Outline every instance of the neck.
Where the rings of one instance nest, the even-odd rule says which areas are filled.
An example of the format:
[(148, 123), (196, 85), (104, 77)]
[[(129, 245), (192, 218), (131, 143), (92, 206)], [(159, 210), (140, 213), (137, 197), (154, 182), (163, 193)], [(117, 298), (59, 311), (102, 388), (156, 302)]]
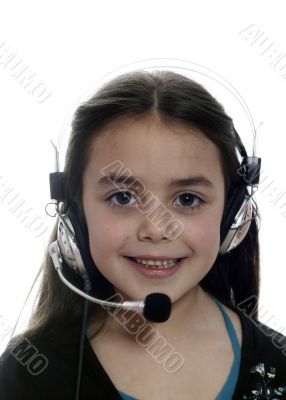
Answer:
[(212, 305), (213, 301), (207, 293), (198, 285), (172, 304), (172, 310), (169, 319), (163, 323), (158, 323), (150, 322), (136, 312), (119, 309), (112, 309), (112, 315), (108, 314), (104, 327), (104, 332), (119, 335), (123, 338), (130, 341), (138, 341), (141, 332), (141, 336), (151, 332), (159, 334), (167, 339), (172, 337), (172, 340), (180, 340), (191, 335), (204, 331), (207, 326), (213, 313)]

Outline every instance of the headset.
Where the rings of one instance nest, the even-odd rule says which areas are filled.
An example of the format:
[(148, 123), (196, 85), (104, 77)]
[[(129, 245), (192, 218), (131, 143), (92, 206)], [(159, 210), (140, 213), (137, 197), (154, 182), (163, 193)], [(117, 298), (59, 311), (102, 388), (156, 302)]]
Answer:
[[(76, 395), (76, 399), (79, 399), (79, 394), (83, 348), (83, 339), (86, 332), (87, 306), (88, 301), (100, 304), (103, 308), (118, 307), (128, 310), (132, 310), (142, 314), (148, 320), (156, 322), (165, 322), (171, 314), (171, 300), (165, 293), (152, 293), (147, 296), (144, 301), (131, 301), (117, 302), (106, 300), (114, 295), (113, 285), (99, 271), (92, 258), (89, 247), (88, 232), (86, 221), (81, 214), (77, 205), (73, 202), (67, 206), (66, 212), (62, 215), (59, 211), (59, 204), (64, 201), (64, 173), (59, 171), (59, 155), (57, 147), (52, 143), (55, 151), (56, 167), (56, 172), (50, 173), (50, 195), (52, 200), (56, 202), (56, 215), (58, 215), (57, 240), (49, 245), (49, 253), (60, 278), (65, 285), (86, 300), (83, 319), (83, 325), (81, 338)], [(233, 125), (233, 131), (236, 142), (236, 148), (241, 157), (240, 166), (237, 172), (242, 177), (238, 184), (231, 184), (228, 196), (225, 205), (220, 228), (220, 241), (219, 254), (222, 256), (230, 252), (240, 244), (248, 233), (254, 213), (252, 198), (255, 190), (259, 184), (261, 164), (261, 158), (254, 156), (248, 156), (245, 148), (239, 135)], [(83, 283), (83, 291), (71, 279), (66, 279), (72, 274), (80, 277)], [(93, 290), (97, 297), (90, 295)], [(65, 270), (67, 265), (68, 271)]]

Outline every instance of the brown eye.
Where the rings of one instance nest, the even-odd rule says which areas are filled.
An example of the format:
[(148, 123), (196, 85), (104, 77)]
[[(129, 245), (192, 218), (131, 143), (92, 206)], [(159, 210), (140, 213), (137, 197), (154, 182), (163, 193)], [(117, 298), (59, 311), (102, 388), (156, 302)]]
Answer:
[[(129, 205), (130, 198), (134, 196), (130, 193), (131, 192), (121, 190), (123, 191), (119, 191), (113, 194), (107, 199), (106, 200), (108, 204), (108, 206), (115, 207), (121, 207), (119, 208), (126, 207), (126, 209)], [(115, 202), (111, 199), (116, 198), (116, 202)]]
[(205, 203), (201, 198), (191, 193), (185, 192), (187, 193), (182, 194), (177, 197), (178, 199), (182, 199), (180, 205), (185, 208), (188, 208), (193, 209), (198, 208), (204, 203)]

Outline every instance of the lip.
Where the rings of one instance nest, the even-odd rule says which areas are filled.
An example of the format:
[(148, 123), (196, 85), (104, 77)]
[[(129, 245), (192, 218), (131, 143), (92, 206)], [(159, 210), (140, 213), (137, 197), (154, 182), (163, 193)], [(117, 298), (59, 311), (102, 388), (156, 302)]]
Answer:
[(155, 256), (145, 255), (141, 255), (139, 256), (132, 256), (132, 258), (137, 258), (143, 260), (165, 261), (171, 260), (179, 258), (182, 258), (180, 257), (165, 257)]
[(168, 277), (174, 274), (180, 269), (184, 262), (185, 258), (181, 258), (181, 260), (176, 263), (176, 265), (167, 269), (160, 269), (162, 270), (152, 269), (144, 266), (143, 264), (141, 265), (132, 260), (128, 257), (125, 257), (129, 265), (138, 271), (138, 272), (146, 277), (155, 278), (159, 278)]

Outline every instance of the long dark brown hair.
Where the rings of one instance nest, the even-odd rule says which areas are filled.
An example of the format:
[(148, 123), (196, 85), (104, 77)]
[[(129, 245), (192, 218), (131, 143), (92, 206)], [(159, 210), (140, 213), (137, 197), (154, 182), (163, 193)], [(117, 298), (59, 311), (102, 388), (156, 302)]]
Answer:
[[(102, 86), (90, 99), (79, 106), (74, 115), (71, 134), (66, 155), (64, 174), (65, 201), (61, 205), (61, 211), (65, 212), (71, 202), (76, 202), (83, 217), (82, 194), (82, 176), (88, 161), (91, 141), (103, 132), (106, 125), (127, 118), (135, 118), (154, 115), (163, 123), (170, 125), (182, 124), (186, 126), (199, 128), (218, 148), (222, 165), (227, 195), (231, 184), (238, 182), (241, 178), (237, 173), (240, 164), (235, 149), (236, 143), (232, 119), (226, 114), (222, 105), (200, 84), (182, 75), (169, 71), (156, 71), (149, 72), (137, 70), (119, 76)], [(260, 269), (258, 231), (259, 213), (255, 203), (254, 216), (247, 235), (240, 245), (228, 254), (218, 256), (212, 268), (200, 283), (203, 288), (227, 306), (236, 307), (238, 303), (252, 296), (259, 297)], [(59, 279), (47, 250), (41, 268), (41, 282), (36, 302), (28, 327), (21, 335), (28, 337), (55, 337), (59, 331), (63, 340), (67, 340), (74, 332), (73, 328), (79, 327), (83, 311), (84, 300), (65, 286)], [(89, 322), (97, 319), (103, 321), (106, 315), (101, 306), (89, 303)], [(56, 240), (56, 223), (49, 240), (49, 244)], [(251, 316), (257, 319), (257, 313)]]

